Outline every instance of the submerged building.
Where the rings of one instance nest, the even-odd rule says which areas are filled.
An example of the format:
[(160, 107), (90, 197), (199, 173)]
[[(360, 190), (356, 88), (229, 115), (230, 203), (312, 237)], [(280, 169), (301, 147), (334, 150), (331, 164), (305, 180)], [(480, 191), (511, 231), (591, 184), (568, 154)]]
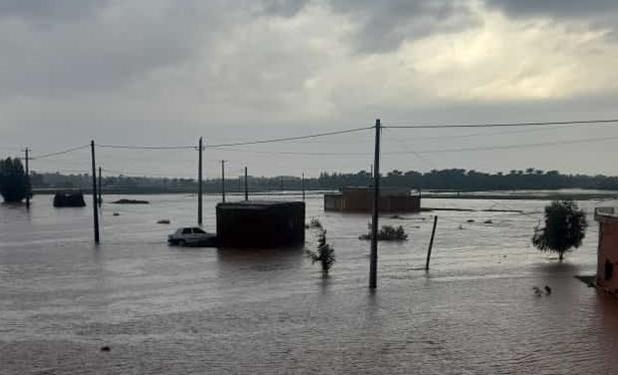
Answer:
[(241, 202), (219, 203), (216, 208), (217, 238), (220, 247), (237, 248), (269, 248), (304, 245), (305, 237), (305, 202), (250, 201), (239, 201)]
[(614, 293), (618, 293), (618, 275), (616, 274), (618, 265), (618, 209), (611, 207), (603, 207), (595, 209), (595, 220), (599, 222), (598, 262), (597, 267), (597, 282), (598, 286), (606, 290)]
[[(329, 211), (354, 212), (371, 212), (373, 208), (374, 191), (373, 187), (343, 187), (339, 193), (324, 194), (324, 210)], [(390, 187), (380, 187), (378, 205), (381, 212), (419, 212), (421, 207), (421, 195), (419, 190), (413, 192), (410, 188)]]

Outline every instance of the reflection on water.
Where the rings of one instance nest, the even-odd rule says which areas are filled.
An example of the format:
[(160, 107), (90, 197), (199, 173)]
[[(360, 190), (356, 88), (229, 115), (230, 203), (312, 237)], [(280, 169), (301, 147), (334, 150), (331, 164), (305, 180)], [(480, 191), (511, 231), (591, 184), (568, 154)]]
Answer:
[[(405, 216), (401, 219), (383, 217), (380, 223), (403, 225), (411, 239), (404, 244), (380, 244), (378, 292), (367, 289), (369, 243), (357, 239), (365, 231), (370, 216), (322, 212), (320, 197), (309, 197), (306, 217), (319, 217), (328, 231), (327, 240), (335, 247), (337, 262), (326, 279), (305, 255), (303, 248), (249, 251), (167, 247), (164, 237), (177, 226), (194, 225), (195, 197), (180, 195), (147, 196), (153, 204), (140, 206), (102, 206), (102, 244), (93, 246), (90, 209), (55, 210), (48, 196), (36, 196), (29, 214), (22, 207), (0, 206), (0, 373), (173, 373), (436, 373), (616, 373), (618, 365), (618, 299), (589, 288), (572, 276), (595, 273), (596, 224), (592, 223), (583, 246), (560, 263), (530, 247), (530, 236), (545, 202), (534, 201), (466, 200), (427, 200), (427, 206), (487, 209), (518, 209), (525, 213), (441, 211), (429, 273), (422, 270), (431, 229), (431, 212)], [(214, 231), (216, 197), (207, 197), (205, 207), (205, 229)], [(552, 294), (536, 296), (531, 288), (551, 286)], [(318, 233), (307, 230), (307, 246), (314, 248)], [(163, 218), (172, 220), (172, 226), (155, 224)], [(590, 213), (595, 202), (581, 202)], [(99, 351), (103, 345), (110, 345), (111, 352)]]

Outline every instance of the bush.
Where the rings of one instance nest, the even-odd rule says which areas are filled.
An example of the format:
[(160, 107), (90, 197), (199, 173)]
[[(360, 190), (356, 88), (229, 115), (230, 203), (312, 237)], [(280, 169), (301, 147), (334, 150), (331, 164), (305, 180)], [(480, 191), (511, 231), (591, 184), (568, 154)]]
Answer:
[(559, 254), (559, 259), (563, 261), (564, 253), (573, 248), (578, 248), (581, 244), (585, 236), (585, 232), (588, 225), (586, 219), (585, 212), (579, 209), (576, 203), (571, 200), (564, 200), (562, 201), (555, 201), (545, 207), (545, 226), (542, 228), (536, 227), (532, 238), (532, 242), (540, 251), (555, 252)]
[(323, 229), (319, 236), (318, 241), (318, 247), (316, 252), (309, 250), (307, 252), (308, 257), (312, 260), (312, 264), (315, 264), (316, 262), (320, 262), (322, 269), (323, 274), (327, 274), (332, 266), (336, 260), (334, 252), (334, 248), (330, 244), (326, 243), (326, 231)]
[[(377, 240), (380, 241), (405, 241), (408, 239), (408, 235), (405, 232), (402, 226), (395, 227), (387, 225), (385, 225), (378, 231)], [(371, 240), (372, 238), (371, 225), (369, 225), (369, 232), (366, 234), (360, 236), (359, 239), (364, 240)]]
[(0, 160), (0, 193), (3, 197), (4, 201), (10, 203), (21, 202), (29, 193), (29, 188), (28, 179), (25, 173), (24, 168), (19, 158), (8, 158), (4, 160)]
[(309, 223), (310, 224), (305, 225), (306, 228), (312, 228), (323, 229), (323, 227), (319, 219), (315, 218), (312, 218)]

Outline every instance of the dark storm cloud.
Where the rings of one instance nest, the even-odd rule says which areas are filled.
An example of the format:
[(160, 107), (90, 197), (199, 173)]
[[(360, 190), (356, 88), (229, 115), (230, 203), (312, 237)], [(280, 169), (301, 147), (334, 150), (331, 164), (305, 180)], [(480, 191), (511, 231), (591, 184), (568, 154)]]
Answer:
[(584, 17), (588, 17), (592, 15), (602, 15), (608, 12), (618, 12), (618, 1), (614, 0), (541, 0), (486, 0), (487, 6), (500, 8), (508, 14), (518, 16), (545, 15), (555, 17), (571, 17), (575, 18)]
[(69, 20), (95, 14), (98, 9), (105, 6), (109, 0), (7, 0), (0, 1), (0, 18), (11, 17), (20, 18), (35, 22), (51, 22), (51, 23)]
[(383, 1), (361, 0), (331, 0), (330, 4), (334, 11), (350, 15), (352, 20), (360, 22), (362, 26), (354, 40), (359, 52), (376, 53), (387, 52), (397, 49), (405, 40), (413, 40), (437, 32), (443, 32), (458, 31), (476, 24), (477, 20), (470, 10), (467, 2), (454, 0), (438, 0), (434, 1), (416, 0), (401, 0)]
[(219, 2), (211, 2), (203, 6), (186, 0), (182, 5), (166, 4), (156, 7), (154, 3), (145, 2), (141, 5), (153, 5), (140, 8), (135, 6), (140, 2), (109, 3), (106, 8), (104, 0), (85, 1), (53, 1), (19, 2), (10, 3), (5, 1), (0, 8), (0, 47), (3, 57), (0, 61), (0, 95), (27, 96), (39, 96), (78, 95), (82, 93), (111, 90), (128, 85), (143, 77), (147, 77), (153, 70), (177, 65), (190, 60), (200, 52), (200, 47), (221, 24), (217, 18), (226, 14), (220, 10)]

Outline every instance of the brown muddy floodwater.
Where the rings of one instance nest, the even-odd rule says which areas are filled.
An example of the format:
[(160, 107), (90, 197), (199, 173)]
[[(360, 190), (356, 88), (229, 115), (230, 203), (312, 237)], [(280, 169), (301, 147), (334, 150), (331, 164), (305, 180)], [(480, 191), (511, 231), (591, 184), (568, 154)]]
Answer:
[[(402, 224), (410, 234), (410, 240), (402, 244), (380, 244), (379, 289), (373, 294), (368, 291), (368, 244), (356, 238), (367, 229), (368, 216), (323, 213), (321, 196), (308, 198), (307, 217), (320, 217), (336, 250), (337, 261), (329, 278), (323, 279), (318, 268), (305, 257), (303, 249), (249, 251), (167, 247), (164, 237), (174, 228), (195, 223), (195, 197), (184, 195), (147, 196), (151, 205), (129, 206), (104, 205), (102, 212), (102, 244), (93, 247), (90, 209), (53, 209), (50, 196), (36, 196), (30, 214), (22, 207), (0, 206), (0, 374), (154, 374), (233, 373), (283, 374), (294, 373), (468, 374), (618, 374), (618, 299), (589, 288), (573, 276), (595, 274), (597, 225), (592, 219), (584, 246), (568, 256), (562, 264), (530, 247), (529, 240), (545, 201), (425, 200), (427, 206), (518, 209), (526, 213), (440, 212), (431, 271), (421, 271), (431, 228), (431, 213), (404, 216), (405, 220), (384, 217), (381, 224)], [(215, 197), (206, 198), (206, 228), (213, 231)], [(553, 294), (536, 298), (531, 287), (550, 285)], [(617, 202), (581, 202), (590, 213), (595, 204), (610, 205)], [(308, 229), (307, 247), (315, 247), (315, 233)], [(158, 219), (172, 219), (171, 226), (155, 224)]]

